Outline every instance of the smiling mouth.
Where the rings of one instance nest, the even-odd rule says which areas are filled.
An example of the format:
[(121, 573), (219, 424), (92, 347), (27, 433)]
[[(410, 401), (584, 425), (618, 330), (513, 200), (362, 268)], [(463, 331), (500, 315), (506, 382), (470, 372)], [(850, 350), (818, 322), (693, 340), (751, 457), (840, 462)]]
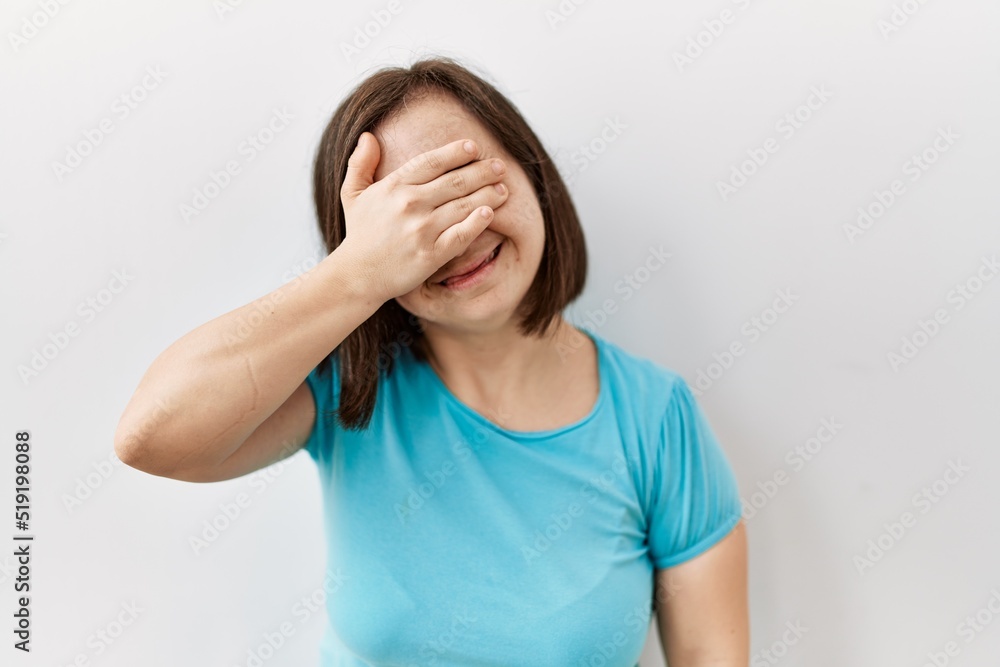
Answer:
[(503, 244), (502, 241), (481, 263), (468, 272), (458, 275), (452, 276), (444, 280), (438, 282), (437, 284), (443, 286), (447, 286), (451, 284), (462, 280), (474, 274), (493, 261), (498, 255)]

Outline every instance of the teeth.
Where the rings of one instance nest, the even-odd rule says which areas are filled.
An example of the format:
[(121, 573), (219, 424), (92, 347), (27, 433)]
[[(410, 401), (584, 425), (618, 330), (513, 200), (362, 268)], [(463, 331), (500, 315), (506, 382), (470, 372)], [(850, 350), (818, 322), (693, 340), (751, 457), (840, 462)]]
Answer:
[[(468, 273), (471, 273), (480, 268), (494, 259), (498, 254), (501, 246), (499, 244), (487, 259), (475, 269)], [(446, 279), (439, 284), (444, 285), (449, 284), (458, 278), (458, 276), (454, 276)]]

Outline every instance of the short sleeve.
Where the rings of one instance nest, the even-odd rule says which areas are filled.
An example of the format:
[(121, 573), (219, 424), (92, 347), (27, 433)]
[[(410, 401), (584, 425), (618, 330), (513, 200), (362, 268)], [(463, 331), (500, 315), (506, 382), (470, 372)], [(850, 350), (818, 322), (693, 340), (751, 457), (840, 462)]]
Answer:
[(682, 377), (677, 376), (672, 384), (668, 405), (661, 426), (659, 446), (654, 471), (648, 529), (649, 555), (656, 569), (663, 569), (682, 563), (706, 551), (731, 532), (741, 518), (741, 502), (738, 485), (729, 461), (690, 389)]
[(304, 448), (317, 464), (322, 464), (327, 458), (332, 447), (337, 427), (337, 423), (334, 411), (339, 393), (339, 374), (336, 354), (332, 354), (327, 362), (317, 366), (306, 376), (306, 381), (312, 392), (316, 413), (312, 430)]

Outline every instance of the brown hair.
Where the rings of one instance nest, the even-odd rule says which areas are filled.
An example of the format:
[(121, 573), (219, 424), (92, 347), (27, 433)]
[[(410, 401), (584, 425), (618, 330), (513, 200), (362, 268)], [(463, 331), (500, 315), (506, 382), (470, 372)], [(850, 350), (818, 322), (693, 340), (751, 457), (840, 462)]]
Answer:
[[(418, 60), (409, 67), (390, 67), (377, 71), (355, 87), (337, 107), (322, 136), (314, 162), (313, 193), (318, 221), (327, 251), (332, 253), (346, 236), (345, 216), (339, 194), (346, 174), (348, 159), (363, 131), (370, 132), (402, 108), (407, 100), (433, 90), (449, 93), (485, 125), (496, 140), (523, 167), (537, 195), (544, 221), (545, 245), (538, 272), (517, 310), (519, 330), (525, 335), (544, 335), (560, 312), (583, 292), (587, 269), (586, 247), (582, 228), (567, 189), (559, 173), (542, 144), (514, 105), (491, 84), (451, 58), (437, 56)], [(391, 298), (349, 336), (317, 366), (321, 372), (338, 357), (341, 382), (339, 406), (334, 411), (344, 429), (366, 429), (374, 410), (380, 372), (391, 373), (395, 357), (406, 347), (412, 346), (413, 356), (424, 362), (429, 355), (417, 319)]]

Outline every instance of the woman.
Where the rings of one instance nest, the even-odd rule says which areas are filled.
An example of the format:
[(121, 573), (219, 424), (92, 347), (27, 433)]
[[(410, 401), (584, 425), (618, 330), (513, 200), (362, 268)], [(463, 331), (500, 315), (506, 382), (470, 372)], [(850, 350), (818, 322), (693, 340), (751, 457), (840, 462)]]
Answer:
[[(745, 539), (738, 488), (726, 458), (682, 377), (569, 324), (560, 313), (583, 289), (587, 262), (582, 231), (566, 188), (542, 145), (512, 104), (491, 85), (452, 60), (436, 58), (377, 72), (352, 91), (336, 110), (320, 142), (314, 173), (314, 197), (329, 256), (302, 277), (181, 337), (153, 362), (124, 412), (116, 434), (116, 452), (131, 467), (176, 479), (204, 482), (243, 476), (305, 448), (318, 467), (324, 495), (329, 571), (337, 580), (329, 593), (322, 665), (636, 665), (654, 611), (670, 667), (748, 664)], [(178, 406), (164, 417), (161, 405)]]

